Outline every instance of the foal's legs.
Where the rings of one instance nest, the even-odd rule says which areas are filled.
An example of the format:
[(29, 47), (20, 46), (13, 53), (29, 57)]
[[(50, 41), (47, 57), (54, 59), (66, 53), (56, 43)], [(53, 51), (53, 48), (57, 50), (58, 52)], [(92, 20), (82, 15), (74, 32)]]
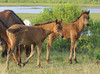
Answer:
[(31, 44), (31, 52), (28, 58), (24, 61), (23, 66), (25, 66), (25, 65), (34, 54), (35, 45)]
[(69, 61), (71, 65), (72, 63), (72, 56), (73, 50), (75, 43), (75, 39), (73, 37), (71, 40), (71, 45), (70, 52)]
[(47, 45), (47, 58), (46, 56), (47, 63), (50, 63), (50, 48), (53, 42), (56, 37), (57, 36), (53, 34), (55, 33), (53, 33), (49, 35), (49, 41)]
[(11, 45), (11, 53), (12, 57), (16, 64), (20, 66), (21, 67), (20, 63), (18, 61), (15, 56), (14, 51), (15, 45)]
[(74, 52), (74, 58), (73, 58), (75, 62), (75, 63), (79, 63), (78, 62), (76, 58), (76, 53), (77, 41), (75, 41)]
[(19, 45), (17, 46), (16, 47), (16, 53), (19, 63), (21, 63), (21, 46)]
[(40, 68), (41, 66), (40, 61), (41, 49), (42, 43), (41, 43), (37, 45), (37, 54), (38, 52), (37, 64)]
[(11, 53), (11, 49), (9, 48), (7, 52), (7, 62), (6, 60), (7, 69), (9, 69), (9, 60)]

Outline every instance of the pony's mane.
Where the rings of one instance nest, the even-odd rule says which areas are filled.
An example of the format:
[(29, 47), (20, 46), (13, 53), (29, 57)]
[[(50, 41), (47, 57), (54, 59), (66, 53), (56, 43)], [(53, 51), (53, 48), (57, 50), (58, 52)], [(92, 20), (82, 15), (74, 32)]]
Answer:
[(43, 25), (55, 22), (56, 21), (49, 21), (49, 22), (37, 24), (34, 25), (36, 26)]
[(72, 23), (76, 22), (83, 14), (87, 14), (86, 10), (85, 12), (78, 17), (76, 17), (78, 18), (70, 23)]
[(8, 28), (1, 19), (0, 21), (6, 29)]
[(11, 10), (6, 10), (4, 11), (9, 11), (15, 15), (22, 23), (23, 24), (25, 25), (21, 19), (22, 18), (17, 17), (19, 16), (15, 14), (16, 13)]

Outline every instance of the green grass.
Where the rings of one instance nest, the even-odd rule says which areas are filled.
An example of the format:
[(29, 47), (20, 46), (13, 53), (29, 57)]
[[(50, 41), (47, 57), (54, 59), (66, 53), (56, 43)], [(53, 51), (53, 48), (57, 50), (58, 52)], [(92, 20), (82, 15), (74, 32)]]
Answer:
[[(80, 63), (76, 64), (73, 62), (73, 64), (69, 64), (68, 61), (69, 52), (65, 51), (67, 52), (61, 52), (53, 51), (52, 53), (52, 50), (50, 55), (51, 59), (51, 64), (47, 64), (46, 59), (45, 61), (46, 55), (46, 53), (45, 52), (41, 54), (41, 64), (43, 68), (39, 68), (36, 64), (37, 64), (37, 55), (36, 51), (35, 54), (30, 60), (25, 67), (20, 68), (20, 67), (15, 64), (12, 60), (10, 60), (10, 64), (9, 68), (11, 69), (7, 70), (6, 69), (6, 58), (4, 58), (4, 59), (0, 57), (1, 58), (0, 61), (0, 69), (1, 67), (0, 72), (2, 74), (7, 74), (5, 73), (12, 74), (95, 74), (93, 73), (98, 74), (100, 73), (100, 64), (97, 65), (94, 58), (93, 60), (92, 60), (88, 58), (88, 56), (84, 54), (79, 54), (78, 53), (77, 58), (79, 62)], [(24, 59), (26, 58), (24, 53), (23, 52), (22, 61), (26, 60)]]
[(100, 21), (100, 13), (92, 13), (90, 14), (90, 18), (91, 18), (95, 21)]
[(32, 24), (34, 24), (34, 20), (37, 16), (39, 14), (27, 13), (17, 13), (18, 16), (23, 20), (27, 19), (31, 21)]
[[(35, 5), (44, 6), (54, 6), (59, 3), (0, 3), (0, 6), (31, 6)], [(100, 4), (91, 4), (81, 3), (77, 3), (78, 6), (82, 6), (95, 7), (100, 7)]]

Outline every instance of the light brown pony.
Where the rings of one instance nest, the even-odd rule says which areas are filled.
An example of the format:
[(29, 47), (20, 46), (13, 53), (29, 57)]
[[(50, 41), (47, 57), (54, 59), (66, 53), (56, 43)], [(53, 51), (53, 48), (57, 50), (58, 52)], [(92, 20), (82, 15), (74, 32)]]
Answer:
[[(85, 13), (82, 9), (82, 12), (80, 16), (74, 21), (71, 23), (63, 23), (61, 24), (63, 28), (64, 39), (71, 39), (71, 46), (70, 51), (69, 62), (72, 63), (72, 53), (74, 49), (74, 59), (77, 64), (76, 53), (77, 42), (80, 36), (82, 31), (83, 31), (84, 26), (86, 26), (86, 28), (89, 24), (88, 20), (89, 22), (89, 16), (88, 16), (90, 11), (86, 12)], [(57, 35), (53, 33), (49, 35), (49, 41), (47, 45), (47, 58), (46, 59), (49, 64), (50, 60), (50, 58), (49, 60), (50, 56), (50, 48), (53, 42)]]
[[(30, 56), (27, 58), (23, 64), (23, 66), (27, 63), (30, 58), (34, 55), (34, 49), (37, 44), (37, 51), (38, 55), (37, 64), (40, 68), (41, 67), (40, 62), (41, 47), (44, 40), (49, 34), (54, 33), (58, 35), (62, 38), (63, 36), (62, 30), (61, 21), (58, 22), (57, 20), (55, 21), (54, 21), (42, 24), (36, 24), (39, 26), (30, 26), (18, 25), (16, 24), (12, 26), (6, 31), (7, 33), (7, 35), (10, 41), (11, 45), (12, 46), (8, 46), (9, 48), (7, 54), (7, 68), (9, 68), (9, 58), (11, 54), (14, 56), (15, 56), (13, 51), (14, 51), (14, 47), (19, 44), (31, 45), (31, 50)], [(16, 57), (13, 58), (15, 58), (15, 62), (20, 66), (22, 65), (17, 61)], [(34, 44), (32, 45), (30, 44)]]

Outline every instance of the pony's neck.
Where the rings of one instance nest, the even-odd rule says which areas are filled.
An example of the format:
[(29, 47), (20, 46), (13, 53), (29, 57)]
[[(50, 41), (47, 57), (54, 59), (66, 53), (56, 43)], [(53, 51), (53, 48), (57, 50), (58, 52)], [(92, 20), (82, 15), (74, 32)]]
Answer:
[(52, 23), (41, 25), (39, 26), (44, 30), (45, 30), (46, 33), (52, 33), (54, 29), (54, 22)]
[(76, 21), (74, 23), (76, 26), (78, 30), (78, 32), (81, 32), (83, 30), (84, 26), (83, 20), (81, 18), (81, 17)]

